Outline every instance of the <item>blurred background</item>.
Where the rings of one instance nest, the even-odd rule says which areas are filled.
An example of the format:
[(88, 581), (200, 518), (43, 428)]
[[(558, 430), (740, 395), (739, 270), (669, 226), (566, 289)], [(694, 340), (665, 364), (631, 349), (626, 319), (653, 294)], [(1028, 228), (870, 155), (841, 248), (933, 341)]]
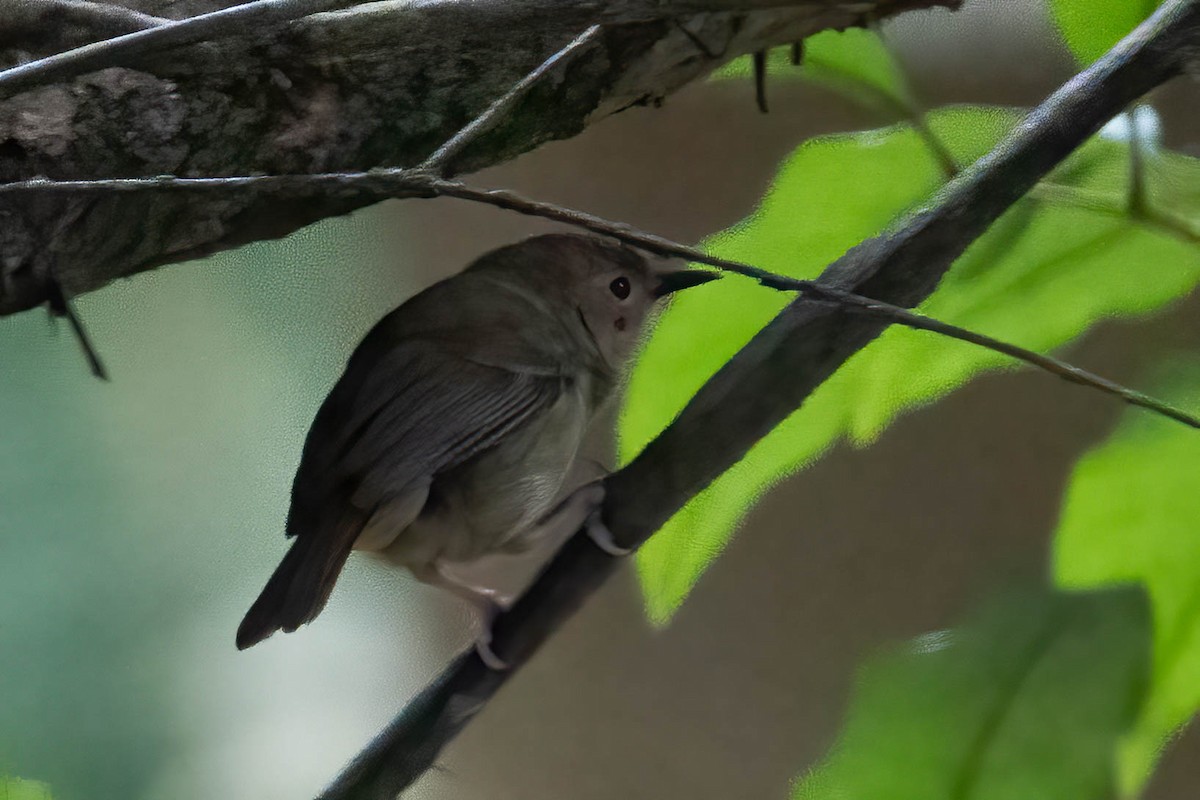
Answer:
[[(311, 419), (358, 338), (388, 309), (492, 247), (554, 228), (547, 223), (451, 200), (387, 202), (271, 242), (147, 274), (81, 298), (76, 303), (113, 375), (110, 385), (92, 380), (68, 331), (35, 311), (0, 321), (0, 772), (47, 782), (56, 798), (291, 800), (311, 796), (473, 636), (468, 612), (449, 597), (356, 557), (317, 624), (239, 654), (233, 630), (286, 548), (282, 533), (292, 475)], [(858, 663), (881, 645), (947, 627), (1004, 575), (1042, 575), (1068, 472), (1078, 456), (1112, 429), (1119, 404), (1027, 371), (982, 377), (938, 404), (904, 416), (867, 450), (839, 448), (766, 496), (666, 629), (647, 624), (632, 565), (621, 572), (509, 685), (410, 796), (464, 800), (785, 797), (791, 780), (825, 755), (839, 729)], [(474, 179), (591, 211), (691, 243), (733, 224), (753, 210), (780, 161), (805, 138), (886, 123), (835, 94), (794, 81), (773, 80), (769, 115), (758, 113), (749, 83), (723, 80), (689, 87), (658, 109), (631, 109), (566, 142), (553, 143)], [(1039, 0), (967, 0), (962, 12), (913, 12), (884, 28), (927, 108), (962, 102), (1033, 106), (1075, 71)], [(1133, 384), (1149, 354), (1195, 345), (1200, 319), (1194, 298), (1149, 321), (1104, 324), (1068, 353), (1075, 362)], [(1194, 798), (1200, 778), (1200, 735), (1186, 733), (1173, 743), (1144, 796), (1158, 800)], [(1158, 104), (1170, 145), (1200, 155), (1200, 119), (1168, 92)]]

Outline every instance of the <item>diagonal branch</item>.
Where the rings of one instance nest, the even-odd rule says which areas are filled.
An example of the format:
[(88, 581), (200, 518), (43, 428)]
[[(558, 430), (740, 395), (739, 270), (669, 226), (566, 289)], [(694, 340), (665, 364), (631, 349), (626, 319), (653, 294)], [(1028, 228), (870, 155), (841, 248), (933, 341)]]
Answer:
[(601, 29), (601, 25), (593, 25), (548, 58), (489, 106), (486, 110), (448, 140), (419, 165), (420, 169), (446, 176), (450, 173), (449, 163), (470, 144), (496, 125), (528, 92), (544, 75), (560, 64), (570, 59), (578, 50), (595, 41)]
[(28, 192), (80, 193), (161, 190), (193, 190), (228, 191), (247, 188), (268, 189), (285, 195), (319, 187), (331, 192), (361, 190), (388, 196), (454, 197), (559, 222), (611, 237), (663, 257), (677, 257), (748, 277), (767, 287), (784, 291), (796, 291), (817, 299), (841, 305), (848, 310), (918, 330), (931, 332), (998, 352), (1070, 382), (1109, 394), (1131, 405), (1140, 407), (1200, 430), (1200, 419), (1168, 404), (1066, 362), (981, 333), (922, 315), (901, 307), (817, 281), (791, 278), (742, 262), (711, 255), (703, 250), (578, 210), (530, 199), (508, 190), (484, 189), (430, 176), (423, 167), (414, 170), (392, 169), (361, 173), (337, 173), (273, 176), (236, 176), (192, 179), (169, 176), (154, 178), (108, 179), (89, 181), (50, 181), (43, 178), (0, 185), (0, 195)]
[[(862, 243), (825, 269), (821, 283), (910, 307), (930, 294), (952, 262), (1010, 206), (1110, 118), (1146, 92), (1182, 71), (1200, 50), (1200, 0), (1169, 0), (1146, 22), (1099, 61), (1055, 92), (994, 150), (951, 182), (933, 205), (916, 213), (903, 226)], [(689, 500), (743, 456), (756, 441), (796, 410), (810, 393), (886, 327), (887, 322), (844, 312), (843, 307), (802, 297), (783, 310), (700, 390), (677, 419), (628, 466), (607, 479), (603, 517), (619, 546), (639, 546)], [(491, 647), (514, 669), (491, 672), (473, 652), (456, 659), (354, 761), (322, 796), (322, 800), (392, 799), (426, 770), (444, 746), (486, 705), (487, 701), (621, 563), (598, 549), (582, 531), (569, 540), (514, 606), (496, 619)]]

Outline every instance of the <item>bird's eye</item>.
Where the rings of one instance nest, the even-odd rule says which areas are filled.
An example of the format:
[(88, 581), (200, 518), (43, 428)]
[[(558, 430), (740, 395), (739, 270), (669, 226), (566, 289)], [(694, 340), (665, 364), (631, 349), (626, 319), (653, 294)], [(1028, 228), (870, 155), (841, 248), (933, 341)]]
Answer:
[(622, 300), (626, 299), (630, 295), (631, 288), (629, 280), (625, 277), (619, 277), (610, 282), (610, 289), (614, 296)]

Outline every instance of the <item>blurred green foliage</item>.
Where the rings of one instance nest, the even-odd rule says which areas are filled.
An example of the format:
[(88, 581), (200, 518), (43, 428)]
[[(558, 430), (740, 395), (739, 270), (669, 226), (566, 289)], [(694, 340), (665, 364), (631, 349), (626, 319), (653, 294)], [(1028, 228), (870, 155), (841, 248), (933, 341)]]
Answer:
[[(237, 621), (282, 552), (288, 488), (307, 426), (355, 340), (417, 280), (403, 269), (403, 253), (387, 246), (386, 232), (397, 223), (376, 209), (309, 227), (280, 243), (257, 244), (210, 258), (202, 268), (164, 270), (112, 285), (75, 301), (114, 377), (107, 385), (92, 378), (65, 324), (50, 325), (41, 311), (0, 318), (0, 418), (21, 421), (0, 430), (0, 529), (7, 523), (0, 560), (0, 769), (45, 778), (61, 799), (212, 796), (224, 777), (207, 773), (198, 795), (162, 790), (187, 784), (216, 744), (235, 740), (268, 713), (245, 697), (259, 697), (254, 669), (240, 668), (235, 679), (221, 673)], [(327, 265), (354, 258), (355, 280)], [(237, 724), (223, 714), (230, 695), (239, 697)], [(288, 671), (294, 677), (313, 664), (311, 660)]]
[(52, 800), (52, 795), (47, 785), (40, 782), (17, 778), (0, 776), (0, 800)]
[[(1057, 798), (1075, 800), (1137, 795), (1170, 736), (1200, 709), (1200, 541), (1194, 534), (1200, 503), (1194, 484), (1200, 437), (1178, 425), (1132, 410), (1113, 437), (1080, 460), (1072, 477), (1056, 539), (1055, 578), (1063, 592), (1009, 593), (957, 630), (925, 637), (906, 650), (875, 658), (863, 668), (845, 728), (831, 756), (796, 785), (795, 799)], [(1200, 278), (1200, 162), (1158, 149), (1156, 116), (1146, 108), (1115, 121), (1002, 219), (962, 257), (921, 311), (1041, 351), (1065, 344), (1104, 318), (1148, 313), (1189, 292)], [(986, 109), (941, 110), (925, 120), (884, 45), (872, 32), (824, 33), (807, 41), (805, 67), (791, 72), (907, 120), (893, 129), (809, 141), (789, 157), (755, 215), (705, 243), (712, 252), (797, 277), (814, 277), (823, 265), (931, 197), (940, 183), (935, 157), (967, 164), (991, 148), (1019, 117)], [(824, 384), (803, 409), (756, 446), (748, 457), (679, 513), (638, 556), (648, 615), (657, 623), (668, 620), (760, 494), (840, 440), (867, 445), (902, 411), (931, 402), (983, 371), (1006, 364), (1001, 356), (935, 337), (892, 329)], [(748, 284), (696, 291), (678, 299), (641, 356), (621, 419), (621, 455), (627, 460), (664, 426), (708, 377), (781, 308), (787, 300)], [(1067, 45), (1081, 62), (1093, 62), (1158, 6), (1157, 0), (1051, 0), (1052, 14)], [(1200, 413), (1200, 361), (1171, 364), (1156, 393)], [(1130, 144), (1135, 138), (1144, 157), (1144, 184), (1130, 186)], [(746, 58), (718, 73), (718, 77), (745, 77), (752, 70)], [(774, 51), (767, 64), (774, 74), (787, 70), (785, 51)], [(1149, 203), (1134, 209), (1131, 199), (1138, 190)], [(739, 307), (735, 320), (720, 310)]]
[(1161, 0), (1049, 0), (1053, 18), (1068, 47), (1079, 62), (1089, 64), (1104, 54), (1118, 41), (1147, 17), (1161, 4)]
[(1124, 588), (1092, 593), (1051, 593), (1035, 590), (1013, 591), (988, 603), (960, 628), (922, 637), (901, 650), (871, 659), (860, 671), (846, 724), (829, 758), (797, 783), (793, 800), (1100, 800), (1112, 796), (1112, 756), (1118, 741), (1135, 714), (1144, 688), (1150, 624), (1143, 594), (1135, 589)]
[[(1107, 316), (1145, 314), (1188, 292), (1200, 278), (1200, 252), (1175, 230), (1131, 219), (1123, 210), (1127, 191), (1127, 144), (1096, 137), (1052, 175), (1052, 188), (1069, 187), (1070, 198), (1024, 199), (964, 254), (920, 311), (1040, 351), (1062, 346)], [(859, 447), (871, 443), (900, 413), (933, 401), (985, 371), (1012, 365), (1001, 355), (938, 336), (892, 328), (819, 389), (800, 411), (756, 445), (746, 458), (685, 507), (639, 552), (638, 565), (649, 616), (661, 624), (675, 611), (709, 563), (721, 551), (757, 496), (843, 439)], [(886, 130), (826, 137), (802, 144), (781, 168), (760, 207), (750, 218), (704, 243), (709, 252), (808, 279), (858, 241), (880, 232), (906, 211), (929, 199), (942, 181), (937, 162), (910, 125)], [(717, 290), (706, 286), (681, 296), (663, 318), (637, 363), (619, 422), (621, 459), (630, 459), (674, 417), (696, 390), (790, 299), (749, 282), (724, 281)], [(933, 113), (928, 125), (960, 163), (969, 163), (990, 149), (1020, 117), (993, 109), (959, 108)], [(1162, 151), (1151, 160), (1151, 196), (1179, 212), (1200, 213), (1200, 173), (1195, 160)]]
[[(1142, 786), (1168, 737), (1200, 709), (1200, 535), (1200, 497), (1196, 479), (1200, 456), (1200, 436), (1173, 423), (1129, 411), (1115, 434), (1078, 461), (1070, 481), (1055, 542), (1054, 572), (1061, 587), (1090, 588), (1137, 580), (1145, 586), (1151, 601), (1154, 624), (1153, 673), (1146, 705), (1122, 748), (1119, 761), (1122, 794), (1130, 797)], [(1163, 366), (1163, 378), (1152, 384), (1156, 393), (1195, 413), (1200, 411), (1200, 362), (1193, 357)]]

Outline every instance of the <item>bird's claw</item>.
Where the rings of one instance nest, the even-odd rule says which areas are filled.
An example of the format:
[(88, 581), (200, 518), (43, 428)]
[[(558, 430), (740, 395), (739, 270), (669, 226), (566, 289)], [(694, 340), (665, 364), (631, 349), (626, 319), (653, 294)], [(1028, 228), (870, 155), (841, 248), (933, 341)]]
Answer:
[(634, 548), (628, 548), (617, 544), (612, 533), (605, 524), (602, 519), (599, 508), (595, 508), (588, 516), (585, 522), (585, 532), (597, 547), (607, 554), (614, 557), (625, 557), (634, 552)]
[[(559, 505), (559, 513), (573, 517), (573, 526), (577, 526), (581, 515), (583, 519), (583, 528), (589, 537), (597, 547), (607, 554), (614, 557), (623, 557), (632, 553), (633, 549), (623, 547), (617, 544), (611, 532), (602, 519), (601, 510), (606, 493), (602, 479), (587, 484), (578, 489)], [(576, 510), (568, 511), (568, 507)]]
[(511, 668), (510, 664), (498, 655), (492, 647), (492, 624), (503, 608), (499, 604), (487, 596), (480, 594), (476, 603), (477, 619), (480, 626), (480, 633), (475, 642), (475, 649), (480, 659), (491, 671), (505, 671)]
[(476, 640), (475, 647), (477, 655), (487, 668), (493, 671), (502, 672), (511, 669), (511, 665), (499, 656), (496, 653), (491, 646), (491, 632), (489, 628), (483, 632)]

